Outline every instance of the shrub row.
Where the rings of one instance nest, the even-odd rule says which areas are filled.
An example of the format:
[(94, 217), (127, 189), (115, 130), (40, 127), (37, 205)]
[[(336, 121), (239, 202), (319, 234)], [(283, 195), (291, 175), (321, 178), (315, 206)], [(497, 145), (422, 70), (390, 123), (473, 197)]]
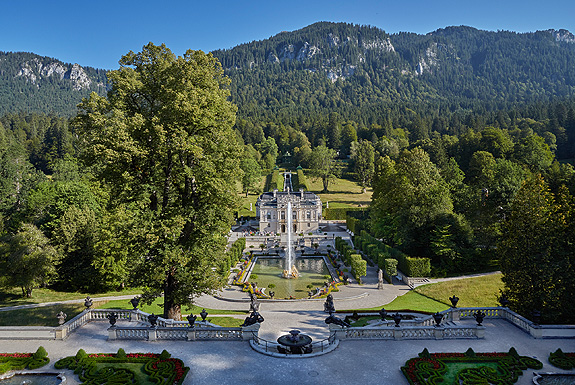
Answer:
[(350, 257), (351, 266), (354, 276), (358, 282), (361, 282), (361, 277), (366, 275), (367, 273), (367, 261), (364, 260), (360, 254), (351, 254)]
[(239, 238), (231, 245), (230, 249), (226, 252), (226, 256), (224, 259), (224, 263), (226, 264), (227, 270), (235, 266), (240, 259), (243, 253), (246, 243), (246, 238)]
[[(354, 241), (355, 245), (373, 260), (377, 262), (378, 266), (390, 276), (397, 274), (397, 268), (406, 275), (412, 277), (426, 277), (430, 275), (431, 267), (430, 258), (417, 258), (408, 256), (399, 250), (389, 246), (375, 238), (364, 230), (361, 230), (360, 234), (354, 237)], [(397, 265), (392, 267), (392, 263), (386, 261), (386, 259), (393, 259), (397, 260)], [(391, 269), (391, 271), (386, 270)]]
[(338, 251), (343, 257), (344, 263), (349, 266), (351, 266), (351, 255), (355, 253), (355, 252), (351, 246), (344, 240), (340, 237), (336, 237), (335, 242), (335, 246)]
[(328, 220), (346, 220), (350, 212), (363, 212), (367, 211), (367, 208), (356, 208), (344, 207), (342, 208), (328, 208), (324, 209), (324, 218)]
[(48, 355), (44, 347), (40, 346), (35, 353), (4, 353), (0, 354), (0, 375), (11, 370), (18, 370), (29, 369), (31, 370), (39, 368), (49, 363)]

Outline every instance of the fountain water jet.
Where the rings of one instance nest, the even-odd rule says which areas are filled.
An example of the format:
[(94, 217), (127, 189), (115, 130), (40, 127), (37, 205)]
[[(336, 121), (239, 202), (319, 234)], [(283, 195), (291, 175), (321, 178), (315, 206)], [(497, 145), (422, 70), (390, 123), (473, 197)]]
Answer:
[(282, 276), (285, 278), (298, 278), (299, 274), (295, 266), (295, 257), (292, 242), (292, 218), (293, 216), (291, 202), (288, 197), (287, 210), (287, 236), (286, 257), (287, 269), (283, 272)]

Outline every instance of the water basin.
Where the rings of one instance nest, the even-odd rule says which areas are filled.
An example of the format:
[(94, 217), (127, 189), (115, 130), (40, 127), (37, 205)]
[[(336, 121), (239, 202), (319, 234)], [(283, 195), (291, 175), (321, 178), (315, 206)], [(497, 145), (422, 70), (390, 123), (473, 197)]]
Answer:
[(59, 385), (64, 383), (64, 381), (60, 374), (56, 373), (28, 373), (23, 374), (15, 373), (12, 376), (0, 379), (0, 385)]
[[(311, 284), (314, 288), (319, 287), (323, 287), (326, 281), (331, 281), (331, 276), (325, 262), (323, 257), (298, 257), (295, 261), (295, 265), (299, 273), (299, 277), (294, 279), (286, 279), (281, 276), (283, 271), (287, 269), (287, 264), (285, 258), (262, 257), (258, 257), (251, 274), (257, 274), (257, 279), (249, 278), (250, 282), (257, 282), (259, 288), (266, 288), (264, 292), (269, 293), (270, 290), (275, 292), (275, 298), (307, 298), (309, 289), (306, 287)], [(276, 286), (272, 289), (268, 288), (269, 283)]]
[(537, 385), (575, 385), (575, 373), (555, 373), (549, 372), (547, 373), (534, 373), (533, 383)]

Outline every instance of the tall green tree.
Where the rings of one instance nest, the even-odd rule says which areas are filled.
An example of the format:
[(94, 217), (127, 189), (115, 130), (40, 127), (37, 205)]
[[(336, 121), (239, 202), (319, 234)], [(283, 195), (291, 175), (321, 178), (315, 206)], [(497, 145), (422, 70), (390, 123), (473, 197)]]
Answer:
[(512, 203), (510, 214), (503, 227), (503, 233), (497, 249), (506, 293), (511, 302), (510, 306), (519, 313), (530, 318), (535, 310), (540, 311), (544, 322), (552, 322), (571, 323), (575, 322), (575, 313), (570, 306), (565, 306), (575, 301), (574, 281), (575, 277), (575, 254), (573, 230), (575, 226), (575, 207), (573, 199), (563, 188), (555, 197), (539, 174), (525, 181)]
[(430, 233), (438, 219), (451, 215), (453, 208), (448, 186), (441, 176), (436, 166), (431, 162), (427, 153), (419, 147), (409, 151), (404, 149), (396, 162), (386, 157), (381, 157), (378, 162), (374, 184), (374, 193), (372, 197), (372, 218), (374, 222), (374, 227), (379, 230), (379, 235), (398, 245), (414, 255), (426, 256), (430, 253), (429, 248)]
[(261, 169), (259, 165), (256, 160), (251, 157), (244, 157), (241, 161), (240, 166), (243, 172), (242, 180), (241, 180), (243, 192), (245, 193), (247, 198), (249, 191), (257, 191), (261, 182)]
[(336, 158), (337, 155), (335, 150), (328, 148), (324, 145), (313, 148), (310, 163), (310, 172), (313, 178), (314, 177), (322, 180), (323, 188), (323, 192), (328, 192), (329, 183), (335, 179), (337, 171)]
[(1, 279), (0, 283), (7, 287), (21, 287), (23, 296), (27, 297), (31, 297), (34, 288), (47, 284), (55, 277), (56, 267), (60, 256), (56, 249), (50, 244), (48, 238), (44, 235), (42, 231), (32, 224), (24, 223), (20, 227), (17, 233), (9, 238), (6, 244), (4, 244), (0, 250), (0, 263)]
[(367, 187), (371, 185), (371, 181), (373, 177), (374, 169), (374, 161), (375, 153), (374, 148), (371, 142), (366, 140), (362, 140), (359, 142), (353, 142), (351, 146), (351, 158), (354, 163), (354, 170), (359, 180), (360, 185), (365, 193)]
[(181, 319), (181, 306), (191, 304), (196, 296), (214, 291), (224, 283), (222, 277), (213, 271), (221, 264), (233, 211), (236, 205), (235, 190), (240, 172), (238, 156), (243, 153), (232, 127), (235, 122), (236, 107), (229, 101), (229, 80), (224, 75), (220, 63), (210, 54), (189, 50), (181, 58), (174, 55), (165, 45), (157, 46), (150, 43), (137, 53), (130, 52), (120, 59), (121, 68), (108, 74), (112, 89), (106, 98), (93, 94), (81, 103), (75, 122), (83, 141), (83, 160), (93, 166), (97, 177), (111, 189), (111, 207), (128, 212), (136, 220), (130, 234), (131, 240), (124, 246), (130, 249), (131, 259), (139, 284), (145, 286), (144, 301), (149, 302), (163, 293), (165, 318)]

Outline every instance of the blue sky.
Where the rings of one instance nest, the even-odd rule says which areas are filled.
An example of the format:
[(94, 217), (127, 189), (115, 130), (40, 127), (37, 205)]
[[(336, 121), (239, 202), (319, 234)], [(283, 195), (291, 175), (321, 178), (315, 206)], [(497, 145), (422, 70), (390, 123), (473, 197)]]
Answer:
[(101, 0), (97, 1), (0, 0), (0, 51), (25, 51), (56, 58), (63, 61), (97, 68), (116, 69), (121, 56), (131, 50), (138, 51), (149, 42), (157, 44), (164, 43), (179, 56), (187, 49), (213, 50), (232, 47), (249, 41), (266, 39), (282, 31), (293, 31), (319, 21), (344, 22), (375, 26), (389, 33), (404, 31), (424, 34), (446, 26), (465, 25), (487, 30), (506, 30), (525, 32), (547, 29), (567, 29), (575, 33), (575, 0), (511, 0), (456, 1), (452, 0), (415, 0), (405, 1), (371, 0), (245, 1), (238, 0), (196, 1)]

